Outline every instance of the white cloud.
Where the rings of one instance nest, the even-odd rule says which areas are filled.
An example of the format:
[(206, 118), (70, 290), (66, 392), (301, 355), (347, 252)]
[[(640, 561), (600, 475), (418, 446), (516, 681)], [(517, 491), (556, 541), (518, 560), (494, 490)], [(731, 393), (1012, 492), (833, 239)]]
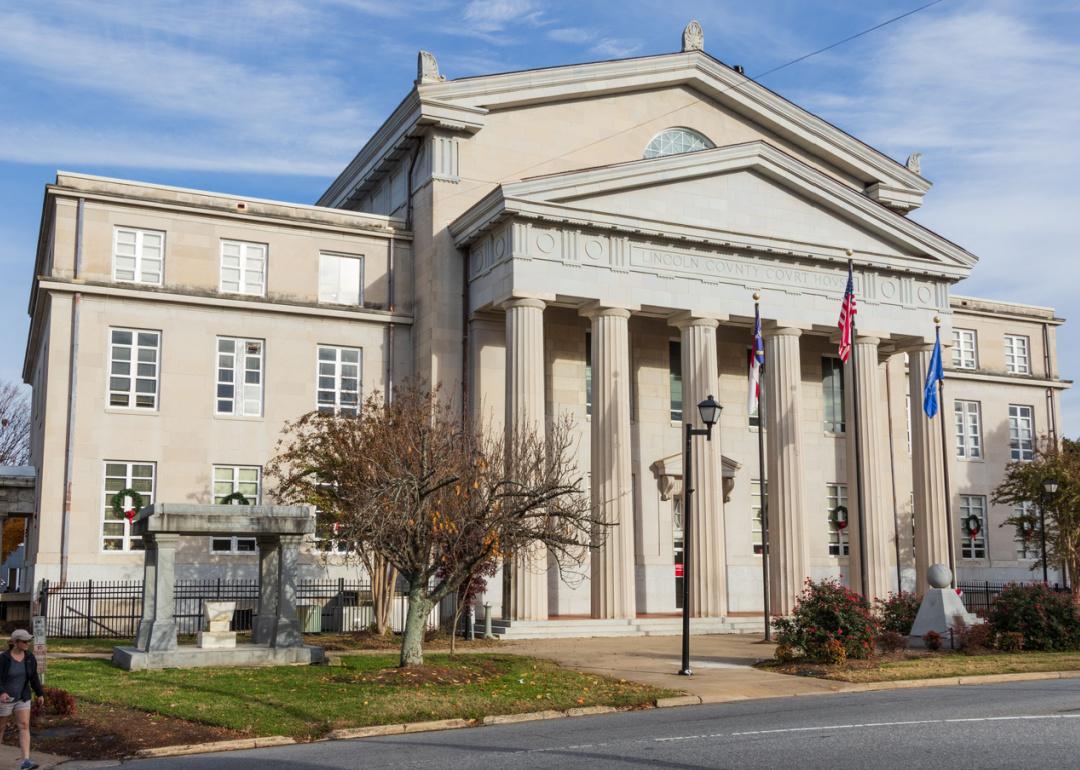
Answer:
[(540, 22), (543, 13), (532, 0), (470, 0), (464, 11), (464, 21), (472, 31), (487, 33), (501, 31), (511, 22), (526, 22), (534, 25)]
[(632, 39), (615, 38), (605, 37), (600, 40), (589, 49), (592, 54), (615, 59), (631, 56), (641, 48), (640, 42)]
[(547, 37), (558, 42), (581, 44), (589, 42), (595, 39), (595, 34), (589, 30), (577, 27), (554, 28), (547, 32)]

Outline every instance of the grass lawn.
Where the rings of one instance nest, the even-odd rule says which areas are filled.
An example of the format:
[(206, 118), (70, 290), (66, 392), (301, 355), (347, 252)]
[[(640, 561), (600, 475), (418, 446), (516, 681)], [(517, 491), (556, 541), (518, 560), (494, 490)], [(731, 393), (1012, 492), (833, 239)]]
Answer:
[[(328, 651), (398, 650), (401, 644), (401, 637), (397, 635), (378, 636), (365, 632), (352, 633), (305, 634), (305, 643), (323, 647)], [(134, 641), (130, 638), (92, 638), (48, 637), (48, 653), (112, 653), (114, 646), (130, 646)], [(425, 650), (445, 650), (449, 648), (449, 635), (441, 631), (428, 633), (425, 639)], [(472, 643), (458, 638), (456, 646), (463, 651), (477, 646), (489, 648), (499, 642), (486, 642), (479, 638)], [(180, 635), (179, 644), (195, 644), (195, 635)], [(237, 641), (244, 642), (251, 636), (248, 632), (240, 632)]]
[(416, 670), (397, 670), (397, 655), (359, 655), (342, 657), (343, 666), (207, 669), (124, 672), (99, 659), (58, 659), (48, 666), (48, 684), (71, 691), (78, 700), (129, 708), (224, 728), (248, 735), (286, 734), (301, 739), (316, 738), (335, 728), (451, 718), (477, 718), (489, 715), (593, 705), (640, 706), (676, 693), (564, 669), (548, 661), (510, 655), (480, 654), (453, 656), (433, 654), (425, 656), (426, 665)]
[(773, 661), (758, 664), (760, 668), (781, 673), (852, 682), (872, 682), (1010, 673), (1080, 670), (1080, 652), (1047, 652), (997, 653), (970, 655), (954, 652), (929, 653), (923, 652), (905, 652), (863, 661), (852, 660), (840, 665), (828, 665), (796, 662), (784, 664)]

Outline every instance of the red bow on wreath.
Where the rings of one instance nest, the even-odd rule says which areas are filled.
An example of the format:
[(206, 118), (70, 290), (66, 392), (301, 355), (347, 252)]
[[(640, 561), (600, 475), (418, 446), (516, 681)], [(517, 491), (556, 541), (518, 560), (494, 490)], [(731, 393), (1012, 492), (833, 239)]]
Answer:
[(978, 516), (970, 515), (965, 519), (965, 530), (970, 539), (974, 542), (981, 531), (981, 521)]

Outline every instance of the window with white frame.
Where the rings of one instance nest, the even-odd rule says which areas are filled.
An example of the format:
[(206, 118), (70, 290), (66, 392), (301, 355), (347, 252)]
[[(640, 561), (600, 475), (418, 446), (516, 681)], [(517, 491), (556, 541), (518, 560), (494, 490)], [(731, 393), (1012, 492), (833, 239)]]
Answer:
[(849, 541), (847, 528), (839, 526), (838, 517), (838, 509), (843, 509), (842, 513), (846, 515), (847, 511), (847, 486), (843, 484), (827, 484), (826, 490), (827, 496), (826, 502), (827, 506), (828, 536), (828, 552), (830, 556), (844, 556), (849, 555)]
[(715, 146), (709, 139), (702, 134), (689, 128), (675, 127), (663, 130), (652, 138), (645, 149), (643, 157), (647, 159), (714, 148)]
[(1030, 561), (1039, 558), (1041, 538), (1040, 530), (1040, 522), (1035, 504), (1029, 501), (1025, 501), (1014, 508), (1013, 517), (1029, 522), (1029, 528), (1017, 527), (1015, 538), (1017, 559)]
[(822, 357), (822, 390), (824, 405), (824, 431), (831, 433), (844, 433), (846, 429), (845, 420), (844, 397), (844, 374), (842, 362), (838, 358)]
[(261, 416), (263, 395), (263, 340), (219, 337), (217, 342), (216, 414), (239, 416)]
[(161, 285), (163, 278), (164, 244), (165, 232), (132, 228), (118, 227), (114, 231), (113, 258), (113, 277), (114, 281)]
[[(314, 509), (315, 525), (315, 531), (313, 535), (313, 540), (316, 548), (324, 553), (339, 554), (345, 554), (350, 553), (350, 542), (342, 537), (340, 524), (317, 505)], [(327, 488), (332, 488), (333, 484), (320, 482), (316, 486)]]
[(154, 331), (118, 328), (110, 328), (108, 402), (110, 407), (153, 410), (157, 408), (159, 380), (160, 331)]
[(113, 505), (113, 499), (119, 491), (132, 490), (141, 494), (143, 507), (153, 504), (155, 491), (155, 463), (148, 462), (106, 461), (104, 465), (104, 477), (102, 547), (103, 551), (134, 551), (143, 549), (142, 537), (131, 535), (131, 523), (125, 514), (128, 505), (134, 507), (134, 500), (121, 500), (122, 511), (117, 513)]
[(1029, 338), (1027, 336), (1011, 335), (1004, 335), (1006, 368), (1007, 372), (1017, 374), (1030, 374)]
[(681, 422), (683, 418), (684, 397), (682, 371), (681, 350), (681, 341), (669, 340), (669, 399), (670, 421)]
[(587, 417), (592, 414), (593, 381), (592, 374), (592, 333), (586, 330), (585, 337), (584, 366), (585, 405)]
[(353, 348), (319, 345), (317, 351), (317, 407), (320, 412), (356, 416), (359, 411), (361, 384), (361, 350)]
[[(244, 466), (214, 465), (213, 470), (213, 494), (214, 504), (224, 504), (229, 496), (239, 493), (252, 505), (260, 505), (261, 481), (261, 468), (257, 466)], [(251, 553), (256, 551), (256, 542), (255, 538), (232, 537), (211, 537), (211, 551), (215, 553)]]
[(362, 287), (363, 271), (363, 258), (321, 253), (319, 257), (319, 281), (318, 294), (319, 302), (347, 305), (361, 305), (363, 297)]
[(267, 245), (239, 241), (221, 240), (220, 291), (223, 292), (261, 296), (265, 294), (267, 252)]
[(906, 423), (906, 446), (908, 455), (912, 453), (912, 425), (911, 402), (911, 398), (910, 393), (905, 395)]
[(982, 459), (980, 402), (976, 401), (955, 400), (954, 405), (955, 433), (956, 445), (956, 457), (963, 459)]
[(976, 331), (964, 329), (953, 329), (952, 364), (954, 368), (963, 369), (977, 369)]
[[(986, 533), (986, 497), (979, 495), (961, 495), (959, 512), (960, 518), (961, 557), (968, 559), (985, 559), (987, 546)], [(972, 537), (968, 521), (978, 519), (978, 532)]]
[(1024, 405), (1009, 405), (1008, 410), (1009, 424), (1010, 456), (1011, 460), (1032, 460), (1034, 456), (1034, 440), (1033, 407)]
[(767, 502), (767, 481), (763, 487), (761, 480), (753, 479), (750, 486), (751, 500), (752, 526), (751, 532), (752, 536), (753, 551), (755, 555), (762, 555), (763, 551), (763, 503)]

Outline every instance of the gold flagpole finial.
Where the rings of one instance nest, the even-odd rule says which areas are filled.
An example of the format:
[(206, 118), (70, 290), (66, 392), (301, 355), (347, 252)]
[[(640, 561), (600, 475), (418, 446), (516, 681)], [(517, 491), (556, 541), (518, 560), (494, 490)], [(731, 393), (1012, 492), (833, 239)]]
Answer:
[(757, 302), (760, 300), (761, 295), (759, 291), (754, 291), (753, 295), (752, 296), (754, 301)]
[(938, 314), (933, 317), (933, 321), (936, 327), (939, 327), (941, 324), (941, 318)]
[(853, 256), (854, 252), (851, 248), (846, 248), (848, 249), (845, 249), (846, 254), (849, 258)]

